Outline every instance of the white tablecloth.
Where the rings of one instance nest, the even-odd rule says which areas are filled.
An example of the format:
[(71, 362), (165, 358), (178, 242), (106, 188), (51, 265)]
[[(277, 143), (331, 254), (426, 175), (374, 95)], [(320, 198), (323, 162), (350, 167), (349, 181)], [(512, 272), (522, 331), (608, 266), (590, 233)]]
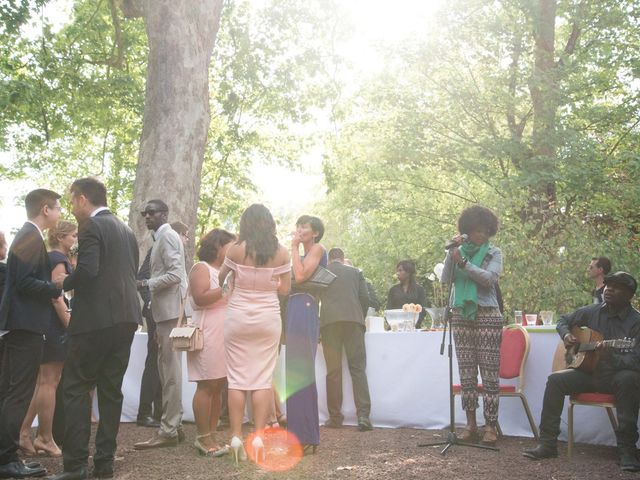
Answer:
[[(447, 348), (443, 356), (439, 354), (442, 337), (442, 332), (366, 333), (367, 371), (372, 403), (371, 420), (375, 427), (412, 427), (424, 429), (447, 429), (449, 424), (448, 365)], [(555, 332), (532, 331), (530, 351), (525, 373), (525, 390), (535, 421), (539, 423), (543, 392), (559, 337)], [(124, 401), (122, 421), (135, 421), (138, 406), (140, 381), (145, 362), (147, 337), (145, 333), (136, 333), (133, 343), (129, 367), (123, 382)], [(615, 438), (605, 410), (601, 408), (576, 406), (575, 411), (575, 440), (579, 442), (614, 445)], [(533, 436), (519, 398), (503, 398), (500, 404), (499, 419), (504, 435)], [(325, 379), (326, 369), (320, 344), (316, 361), (316, 373), (319, 398), (320, 422), (327, 420)], [(350, 377), (345, 359), (343, 373), (344, 392), (343, 409), (346, 424), (357, 424)], [(196, 384), (187, 382), (186, 354), (183, 363), (183, 392), (184, 420), (193, 420), (191, 402)], [(280, 356), (275, 377), (280, 391), (284, 391), (284, 355)], [(463, 425), (465, 417), (457, 396), (455, 417), (457, 425)], [(566, 407), (562, 418), (560, 440), (566, 440)], [(456, 358), (454, 353), (454, 382), (458, 382)], [(482, 404), (478, 413), (478, 420), (482, 423)]]

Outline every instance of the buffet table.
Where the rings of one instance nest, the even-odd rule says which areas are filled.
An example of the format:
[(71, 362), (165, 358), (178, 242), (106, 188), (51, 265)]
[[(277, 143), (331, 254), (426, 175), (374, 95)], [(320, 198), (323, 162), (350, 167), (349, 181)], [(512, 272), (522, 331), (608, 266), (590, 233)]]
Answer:
[[(448, 354), (439, 355), (442, 332), (386, 332), (382, 333), (367, 333), (365, 338), (367, 351), (367, 372), (372, 403), (371, 420), (375, 427), (411, 427), (423, 429), (446, 429), (449, 424)], [(525, 390), (535, 421), (539, 422), (542, 400), (546, 379), (551, 370), (552, 358), (560, 338), (553, 329), (530, 327), (531, 346), (525, 373)], [(615, 438), (604, 408), (576, 406), (574, 432), (576, 442), (615, 445)], [(147, 334), (140, 332), (135, 334), (129, 366), (123, 382), (124, 401), (122, 421), (135, 421), (138, 405), (140, 381), (146, 355)], [(500, 425), (505, 435), (533, 437), (520, 399), (516, 398), (501, 398), (499, 415)], [(351, 382), (345, 359), (343, 373), (343, 410), (346, 425), (356, 425), (356, 418)], [(316, 361), (316, 371), (321, 424), (327, 420), (325, 381), (326, 369), (320, 344)], [(186, 354), (183, 364), (183, 394), (184, 420), (193, 420), (191, 405), (195, 384), (187, 382)], [(274, 378), (279, 391), (284, 391), (284, 355), (281, 355)], [(456, 397), (456, 425), (463, 425), (465, 416)], [(560, 440), (566, 440), (566, 405), (561, 426)], [(458, 383), (457, 366), (454, 353), (454, 382)], [(481, 403), (478, 415), (479, 423), (483, 422)]]

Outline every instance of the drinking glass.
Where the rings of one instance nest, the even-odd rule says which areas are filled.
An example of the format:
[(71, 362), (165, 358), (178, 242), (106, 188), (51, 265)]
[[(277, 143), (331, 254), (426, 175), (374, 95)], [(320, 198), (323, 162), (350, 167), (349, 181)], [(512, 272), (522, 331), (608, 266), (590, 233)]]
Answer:
[(552, 324), (553, 320), (553, 316), (554, 312), (552, 311), (542, 311), (541, 310), (540, 315), (542, 319), (543, 325), (547, 326)]
[(525, 315), (527, 326), (535, 326), (537, 322), (537, 314), (527, 314)]
[(520, 325), (522, 324), (523, 316), (523, 312), (520, 310), (515, 310), (514, 312), (514, 316), (515, 324)]

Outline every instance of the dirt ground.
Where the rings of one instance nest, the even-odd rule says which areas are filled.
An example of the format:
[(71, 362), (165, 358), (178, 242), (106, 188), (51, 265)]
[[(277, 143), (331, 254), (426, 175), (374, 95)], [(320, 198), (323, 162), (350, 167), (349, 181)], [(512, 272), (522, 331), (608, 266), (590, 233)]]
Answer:
[[(499, 440), (497, 452), (455, 445), (444, 456), (440, 454), (442, 447), (419, 448), (418, 443), (445, 441), (447, 431), (433, 431), (402, 428), (396, 429), (375, 429), (369, 432), (359, 432), (354, 426), (337, 429), (321, 428), (321, 444), (316, 454), (303, 457), (287, 471), (274, 472), (247, 461), (235, 465), (230, 455), (215, 459), (197, 455), (192, 445), (195, 433), (195, 425), (185, 424), (187, 440), (179, 446), (139, 452), (132, 449), (135, 442), (147, 440), (153, 433), (153, 429), (138, 427), (134, 424), (122, 424), (118, 439), (118, 450), (115, 466), (115, 478), (119, 480), (197, 479), (293, 479), (480, 479), (551, 479), (555, 480), (640, 479), (640, 474), (621, 472), (616, 463), (617, 457), (615, 448), (580, 444), (576, 445), (573, 458), (569, 460), (566, 455), (566, 444), (559, 443), (560, 458), (536, 462), (522, 456), (521, 451), (534, 445), (533, 438), (505, 437)], [(266, 464), (273, 468), (296, 461), (284, 454), (284, 449), (278, 447), (278, 441), (285, 435), (274, 432), (266, 439), (267, 451)], [(58, 459), (42, 458), (42, 463), (52, 473), (60, 472), (62, 461)], [(220, 440), (227, 439), (228, 431), (218, 432)]]

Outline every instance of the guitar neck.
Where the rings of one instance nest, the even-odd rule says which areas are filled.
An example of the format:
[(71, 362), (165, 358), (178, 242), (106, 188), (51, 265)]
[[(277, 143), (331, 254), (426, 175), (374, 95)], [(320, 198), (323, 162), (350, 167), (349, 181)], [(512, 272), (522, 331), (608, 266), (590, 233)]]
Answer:
[(581, 344), (578, 350), (580, 352), (591, 351), (595, 350), (598, 344), (600, 344), (607, 348), (628, 348), (632, 347), (634, 342), (627, 340), (616, 339), (612, 340), (606, 340), (599, 342), (593, 342)]

